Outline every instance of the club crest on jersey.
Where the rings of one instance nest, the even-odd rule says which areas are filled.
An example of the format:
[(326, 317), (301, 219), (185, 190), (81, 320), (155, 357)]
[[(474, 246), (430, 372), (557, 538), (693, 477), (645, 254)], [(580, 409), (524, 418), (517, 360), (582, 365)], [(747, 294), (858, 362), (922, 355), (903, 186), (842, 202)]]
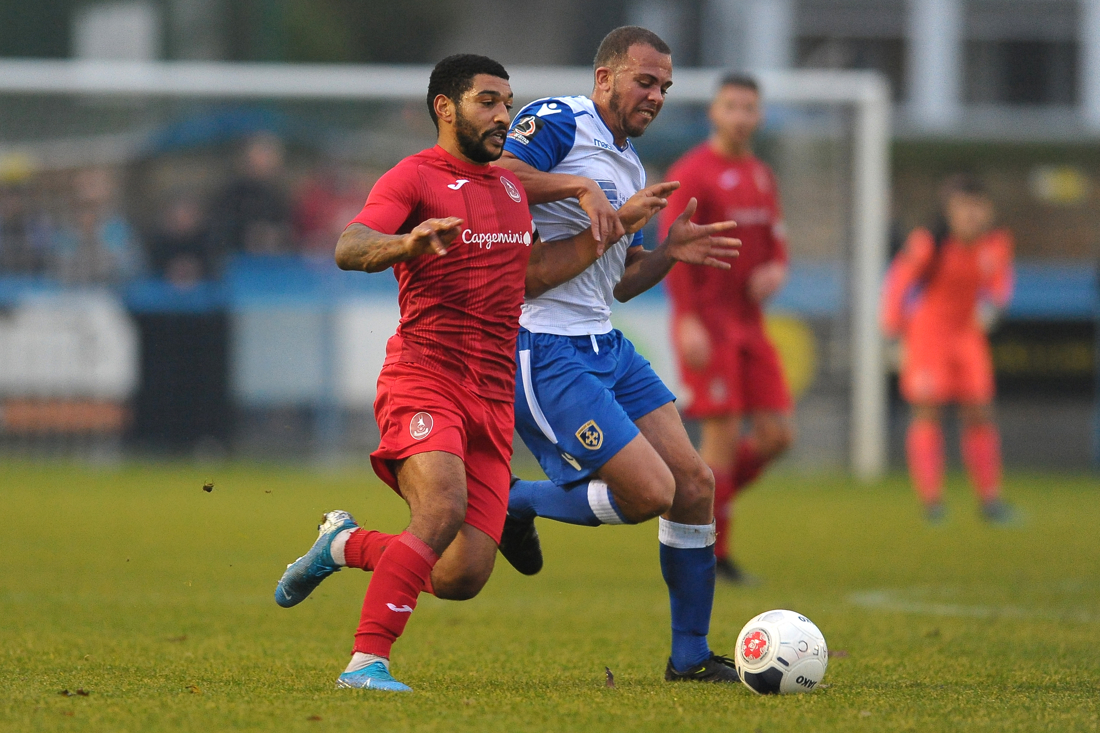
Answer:
[(718, 184), (722, 189), (727, 190), (735, 188), (741, 180), (740, 175), (736, 169), (728, 169), (721, 174), (718, 180)]
[(410, 436), (416, 440), (421, 440), (427, 437), (430, 433), (433, 427), (434, 423), (432, 416), (426, 412), (418, 412), (412, 418), (410, 422)]
[(589, 420), (576, 431), (576, 436), (581, 443), (586, 449), (595, 451), (599, 449), (602, 445), (604, 434), (594, 420)]
[(509, 197), (514, 201), (518, 203), (521, 202), (521, 194), (517, 186), (505, 177), (502, 176), (500, 179)]
[(517, 120), (508, 134), (508, 137), (526, 146), (544, 125), (544, 120), (533, 115), (526, 115)]

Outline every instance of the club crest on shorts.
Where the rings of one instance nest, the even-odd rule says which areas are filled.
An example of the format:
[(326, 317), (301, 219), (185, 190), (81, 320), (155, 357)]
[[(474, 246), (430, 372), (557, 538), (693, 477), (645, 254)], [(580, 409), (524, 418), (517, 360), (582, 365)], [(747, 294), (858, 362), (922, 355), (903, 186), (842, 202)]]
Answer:
[(602, 446), (603, 438), (603, 433), (594, 420), (589, 420), (576, 431), (576, 436), (581, 443), (586, 449), (596, 451)]
[(516, 185), (506, 178), (502, 176), (500, 179), (509, 197), (514, 201), (518, 203), (521, 202), (521, 195), (519, 190)]
[(421, 440), (427, 437), (430, 433), (433, 427), (434, 422), (432, 416), (426, 412), (418, 412), (412, 418), (410, 422), (410, 436), (416, 440)]

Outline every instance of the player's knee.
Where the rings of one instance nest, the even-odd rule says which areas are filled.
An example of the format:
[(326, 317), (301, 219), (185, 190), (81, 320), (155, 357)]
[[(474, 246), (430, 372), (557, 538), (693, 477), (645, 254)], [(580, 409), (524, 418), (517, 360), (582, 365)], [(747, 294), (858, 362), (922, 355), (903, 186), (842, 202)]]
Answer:
[(455, 538), (465, 522), (466, 510), (466, 501), (464, 496), (439, 496), (434, 501), (429, 510), (415, 512), (410, 522), (409, 529), (417, 536), (422, 538), (437, 554), (441, 554)]
[(713, 472), (700, 458), (688, 469), (678, 476), (676, 485), (677, 505), (685, 510), (694, 513), (698, 510), (710, 507), (713, 503), (715, 490), (715, 482)]
[(648, 477), (646, 481), (634, 486), (627, 497), (620, 499), (616, 497), (620, 510), (629, 523), (640, 523), (659, 516), (667, 512), (671, 507), (675, 497), (676, 483), (671, 472), (667, 468)]

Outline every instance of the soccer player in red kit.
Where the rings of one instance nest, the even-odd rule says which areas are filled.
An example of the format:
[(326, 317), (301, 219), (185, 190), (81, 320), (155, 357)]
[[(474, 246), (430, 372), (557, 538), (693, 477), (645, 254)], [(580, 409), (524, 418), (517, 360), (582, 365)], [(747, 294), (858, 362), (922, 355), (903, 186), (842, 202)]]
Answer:
[[(770, 168), (753, 155), (749, 143), (762, 118), (758, 86), (750, 76), (730, 75), (723, 79), (708, 111), (713, 133), (707, 141), (688, 152), (668, 170), (666, 179), (680, 181), (681, 187), (669, 197), (669, 211), (679, 211), (692, 196), (698, 200), (696, 219), (701, 223), (736, 220), (736, 235), (742, 242), (741, 253), (728, 271), (680, 263), (665, 278), (672, 309), (672, 338), (686, 395), (684, 414), (701, 422), (700, 455), (713, 471), (715, 480), (716, 577), (737, 583), (750, 580), (729, 556), (731, 505), (736, 494), (759, 475), (765, 466), (788, 448), (794, 436), (791, 421), (792, 403), (776, 350), (765, 333), (762, 306), (784, 284), (787, 274), (786, 244), (777, 186)], [(672, 217), (661, 215), (662, 232), (674, 223)], [(751, 431), (742, 434), (743, 417), (750, 417)]]
[[(557, 285), (591, 265), (603, 252), (590, 231), (552, 242), (539, 242), (521, 183), (510, 171), (488, 165), (502, 154), (513, 94), (504, 67), (489, 58), (457, 54), (441, 61), (432, 72), (427, 95), (428, 107), (439, 133), (437, 146), (405, 159), (376, 182), (363, 209), (341, 235), (335, 257), (341, 269), (377, 272), (393, 267), (399, 285), (400, 325), (388, 344), (374, 407), (382, 442), (371, 458), (375, 471), (409, 504), (411, 518), (407, 529), (396, 536), (360, 528), (346, 511), (327, 512), (311, 550), (288, 567), (276, 590), (276, 602), (287, 608), (303, 601), (322, 580), (346, 565), (372, 571), (351, 660), (336, 686), (402, 691), (411, 689), (390, 675), (389, 660), (392, 644), (400, 636), (423, 590), (445, 599), (461, 600), (475, 597), (491, 574), (504, 521), (509, 488), (515, 372), (514, 352), (525, 289)], [(641, 227), (665, 202), (660, 197), (639, 195), (629, 203)]]
[(1010, 522), (1015, 514), (1001, 497), (1001, 458), (999, 433), (993, 419), (994, 375), (987, 332), (1011, 298), (1013, 283), (1013, 240), (1007, 229), (993, 229), (994, 206), (980, 180), (962, 174), (948, 179), (941, 192), (944, 221), (931, 229), (916, 228), (889, 268), (883, 292), (881, 321), (885, 334), (902, 342), (901, 393), (913, 408), (906, 444), (911, 479), (931, 523), (943, 521), (944, 440), (940, 423), (943, 405), (958, 403), (962, 422), (962, 456), (986, 520), (999, 523)]

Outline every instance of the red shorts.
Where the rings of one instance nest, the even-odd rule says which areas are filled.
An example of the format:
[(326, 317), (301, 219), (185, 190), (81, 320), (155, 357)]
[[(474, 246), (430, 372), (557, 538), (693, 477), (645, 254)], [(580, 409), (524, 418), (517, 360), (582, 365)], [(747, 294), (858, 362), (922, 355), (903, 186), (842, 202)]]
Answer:
[(678, 357), (681, 380), (687, 389), (684, 399), (684, 414), (688, 417), (698, 419), (763, 411), (786, 412), (792, 408), (792, 402), (777, 351), (762, 329), (746, 329), (742, 324), (736, 328), (718, 329), (708, 327), (712, 349), (710, 362), (701, 369), (690, 368)]
[(948, 403), (985, 404), (992, 402), (995, 391), (994, 373), (988, 338), (977, 329), (945, 335), (941, 332), (927, 339), (909, 338), (904, 341), (900, 377), (900, 387), (903, 397), (912, 404), (944, 404)]
[(377, 475), (400, 494), (392, 462), (423, 452), (442, 451), (457, 455), (465, 464), (467, 487), (467, 504), (466, 523), (484, 532), (499, 543), (507, 508), (510, 481), (514, 411), (512, 402), (486, 399), (480, 397), (447, 376), (407, 362), (397, 362), (383, 367), (378, 382), (378, 390), (374, 408), (381, 435), (380, 447), (371, 454), (371, 463)]

